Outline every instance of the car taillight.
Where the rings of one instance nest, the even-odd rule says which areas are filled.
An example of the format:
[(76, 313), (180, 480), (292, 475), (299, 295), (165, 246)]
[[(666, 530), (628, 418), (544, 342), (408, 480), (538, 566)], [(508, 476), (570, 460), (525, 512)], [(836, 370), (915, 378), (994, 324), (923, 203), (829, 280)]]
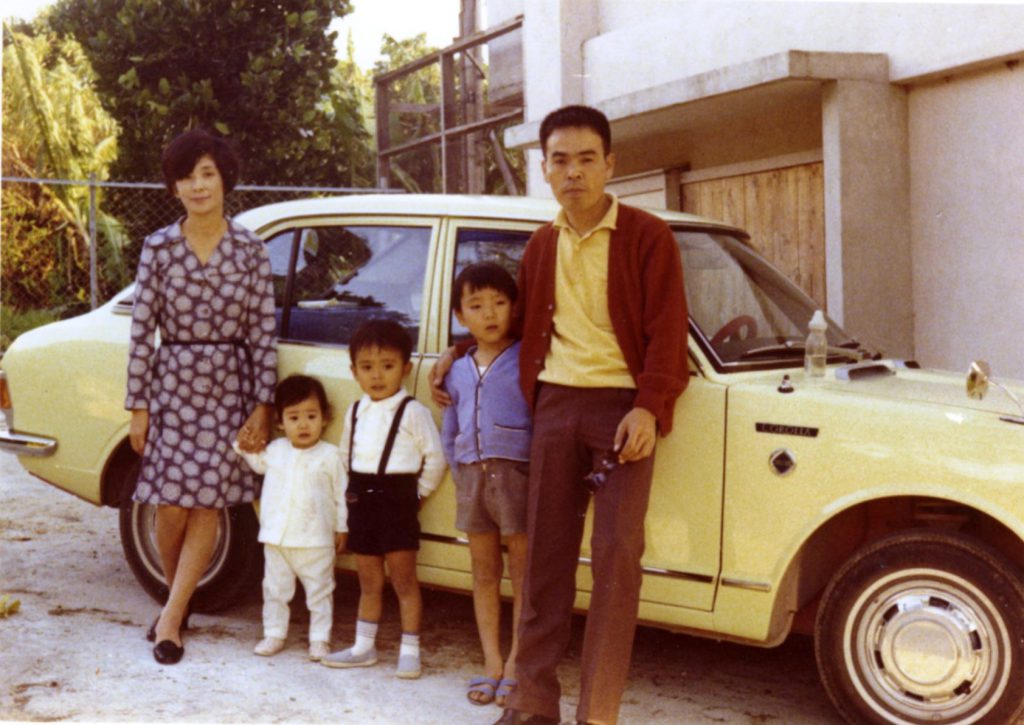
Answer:
[(0, 409), (8, 409), (12, 408), (12, 403), (7, 383), (6, 376), (3, 372), (0, 372)]

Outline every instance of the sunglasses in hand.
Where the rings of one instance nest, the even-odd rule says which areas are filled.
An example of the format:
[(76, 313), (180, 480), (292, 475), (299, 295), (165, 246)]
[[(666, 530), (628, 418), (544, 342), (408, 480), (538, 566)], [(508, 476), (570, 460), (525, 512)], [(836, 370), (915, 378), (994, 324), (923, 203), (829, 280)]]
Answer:
[(601, 489), (607, 482), (609, 475), (620, 465), (617, 451), (606, 451), (598, 460), (595, 464), (591, 472), (586, 475), (582, 480), (584, 487), (591, 493), (595, 493)]

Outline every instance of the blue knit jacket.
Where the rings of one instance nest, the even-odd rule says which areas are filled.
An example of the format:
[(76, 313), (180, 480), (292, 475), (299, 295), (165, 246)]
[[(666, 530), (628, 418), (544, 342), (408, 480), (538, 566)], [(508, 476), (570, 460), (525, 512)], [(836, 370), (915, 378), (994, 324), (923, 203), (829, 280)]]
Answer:
[(444, 411), (442, 430), (442, 442), (447, 461), (454, 470), (456, 464), (472, 463), (489, 458), (500, 458), (521, 461), (529, 461), (532, 424), (530, 412), (519, 385), (519, 344), (518, 340), (500, 353), (481, 376), (473, 358), (475, 347), (453, 364), (446, 378), (446, 387), (453, 402)]

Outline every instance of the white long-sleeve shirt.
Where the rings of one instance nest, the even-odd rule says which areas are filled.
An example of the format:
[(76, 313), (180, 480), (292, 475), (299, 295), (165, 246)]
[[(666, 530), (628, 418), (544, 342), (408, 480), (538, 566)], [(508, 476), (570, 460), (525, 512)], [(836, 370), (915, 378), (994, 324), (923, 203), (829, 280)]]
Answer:
[(235, 449), (256, 473), (265, 474), (260, 504), (259, 542), (288, 547), (334, 547), (334, 533), (347, 531), (347, 506), (345, 496), (346, 476), (337, 446), (321, 441), (309, 448), (296, 448), (285, 438), (277, 438), (259, 453), (245, 453), (235, 443)]
[[(419, 474), (417, 490), (420, 497), (424, 498), (438, 487), (447, 467), (439, 433), (429, 409), (414, 399), (406, 407), (385, 473), (390, 474)], [(366, 394), (359, 401), (351, 470), (361, 473), (376, 474), (396, 410), (408, 393), (402, 388), (394, 396), (375, 402)], [(352, 411), (351, 406), (344, 417), (344, 429), (339, 446), (341, 459), (347, 466), (351, 433)]]

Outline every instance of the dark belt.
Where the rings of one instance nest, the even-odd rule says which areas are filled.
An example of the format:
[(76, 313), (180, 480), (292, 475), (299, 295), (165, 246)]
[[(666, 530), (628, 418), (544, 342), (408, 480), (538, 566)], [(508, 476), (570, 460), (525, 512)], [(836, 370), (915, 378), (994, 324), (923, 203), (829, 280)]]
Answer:
[(247, 340), (240, 338), (234, 339), (212, 340), (199, 340), (161, 339), (161, 345), (178, 346), (230, 345), (243, 352), (244, 357), (242, 361), (246, 369), (241, 372), (243, 386), (247, 386), (249, 398), (253, 396), (255, 385), (253, 379), (255, 375), (254, 362), (252, 352)]

